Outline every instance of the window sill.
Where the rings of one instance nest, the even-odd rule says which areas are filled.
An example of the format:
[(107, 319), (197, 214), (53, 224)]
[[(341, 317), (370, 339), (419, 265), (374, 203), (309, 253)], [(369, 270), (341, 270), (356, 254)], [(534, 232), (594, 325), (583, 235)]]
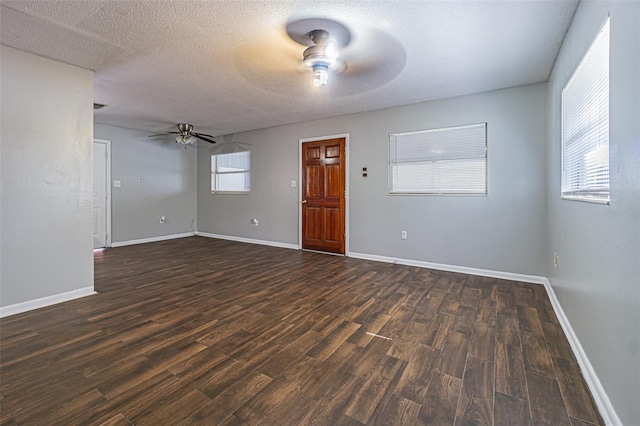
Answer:
[(599, 199), (593, 198), (584, 197), (568, 196), (561, 196), (561, 200), (574, 201), (583, 202), (595, 204), (608, 205), (610, 204), (610, 200)]
[(232, 195), (249, 195), (252, 193), (249, 191), (211, 191), (211, 194), (218, 195), (218, 194), (221, 195), (227, 194)]
[(442, 197), (440, 196), (450, 197), (448, 196), (457, 197), (486, 197), (489, 195), (486, 193), (449, 193), (427, 192), (388, 192), (388, 195), (393, 196), (435, 196)]

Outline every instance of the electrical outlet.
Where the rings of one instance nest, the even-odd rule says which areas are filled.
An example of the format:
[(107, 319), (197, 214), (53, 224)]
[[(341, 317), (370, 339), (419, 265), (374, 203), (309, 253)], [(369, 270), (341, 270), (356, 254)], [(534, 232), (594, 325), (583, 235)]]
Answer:
[(121, 186), (121, 181), (119, 180), (114, 180), (113, 182), (113, 186), (116, 188), (120, 188)]
[(406, 230), (402, 230), (401, 233), (401, 239), (406, 240), (407, 238), (407, 232)]
[(160, 219), (160, 223), (165, 223), (166, 219), (166, 218), (165, 216), (161, 216)]
[(290, 187), (292, 188), (296, 188), (297, 185), (297, 181), (295, 180), (291, 180), (290, 183)]
[(259, 220), (257, 218), (253, 218), (252, 220), (252, 224), (256, 225), (254, 226), (259, 226)]
[(558, 268), (559, 266), (559, 257), (556, 251), (555, 253), (554, 251), (553, 256), (553, 264), (555, 268)]

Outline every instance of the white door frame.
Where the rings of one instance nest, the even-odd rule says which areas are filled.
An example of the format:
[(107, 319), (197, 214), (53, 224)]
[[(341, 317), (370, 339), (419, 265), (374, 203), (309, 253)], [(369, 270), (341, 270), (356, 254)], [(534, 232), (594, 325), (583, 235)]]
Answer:
[(299, 242), (298, 247), (302, 250), (302, 205), (300, 202), (302, 199), (302, 143), (331, 139), (344, 138), (345, 140), (345, 155), (344, 159), (345, 173), (345, 251), (344, 256), (348, 256), (350, 251), (349, 248), (349, 197), (349, 155), (350, 151), (349, 146), (349, 133), (345, 133), (341, 134), (336, 134), (332, 135), (299, 139), (299, 150), (298, 173), (298, 217), (299, 225), (298, 229), (299, 237)]
[(111, 184), (111, 141), (109, 140), (97, 139), (93, 138), (93, 143), (100, 143), (106, 145), (106, 151), (107, 155), (106, 162), (106, 227), (106, 236), (105, 247), (112, 247), (112, 234), (111, 229), (112, 225), (111, 220)]

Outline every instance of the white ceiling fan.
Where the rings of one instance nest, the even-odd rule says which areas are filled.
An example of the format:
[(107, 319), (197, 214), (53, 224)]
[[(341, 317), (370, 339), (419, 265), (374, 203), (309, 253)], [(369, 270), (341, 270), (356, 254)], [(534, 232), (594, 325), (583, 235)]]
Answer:
[(307, 47), (302, 54), (302, 63), (313, 72), (313, 86), (321, 88), (327, 86), (330, 74), (343, 73), (346, 69), (346, 63), (339, 50), (349, 44), (351, 37), (349, 30), (343, 25), (335, 21), (324, 19), (316, 19), (312, 18), (289, 22), (287, 26), (287, 33), (292, 40)]

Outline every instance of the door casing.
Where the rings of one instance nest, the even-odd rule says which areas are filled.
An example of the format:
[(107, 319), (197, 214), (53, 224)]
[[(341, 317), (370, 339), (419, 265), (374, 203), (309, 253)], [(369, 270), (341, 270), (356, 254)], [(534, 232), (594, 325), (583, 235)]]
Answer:
[(106, 214), (106, 236), (105, 247), (111, 247), (112, 241), (112, 236), (111, 209), (112, 197), (111, 178), (111, 160), (112, 156), (111, 151), (111, 140), (93, 139), (93, 143), (100, 143), (106, 145), (106, 150), (107, 154), (106, 163), (106, 209), (105, 216)]
[[(345, 175), (345, 252), (344, 256), (349, 256), (349, 221), (349, 184), (350, 180), (349, 175), (349, 157), (350, 159), (349, 137), (348, 133), (316, 137), (299, 139), (298, 154), (299, 152), (298, 167), (298, 221), (299, 225), (298, 229), (299, 241), (298, 247), (302, 250), (302, 204), (299, 203), (302, 199), (302, 169), (303, 163), (302, 152), (302, 143), (311, 142), (330, 139), (345, 138), (345, 155), (344, 159)], [(334, 253), (326, 253), (330, 254)]]

